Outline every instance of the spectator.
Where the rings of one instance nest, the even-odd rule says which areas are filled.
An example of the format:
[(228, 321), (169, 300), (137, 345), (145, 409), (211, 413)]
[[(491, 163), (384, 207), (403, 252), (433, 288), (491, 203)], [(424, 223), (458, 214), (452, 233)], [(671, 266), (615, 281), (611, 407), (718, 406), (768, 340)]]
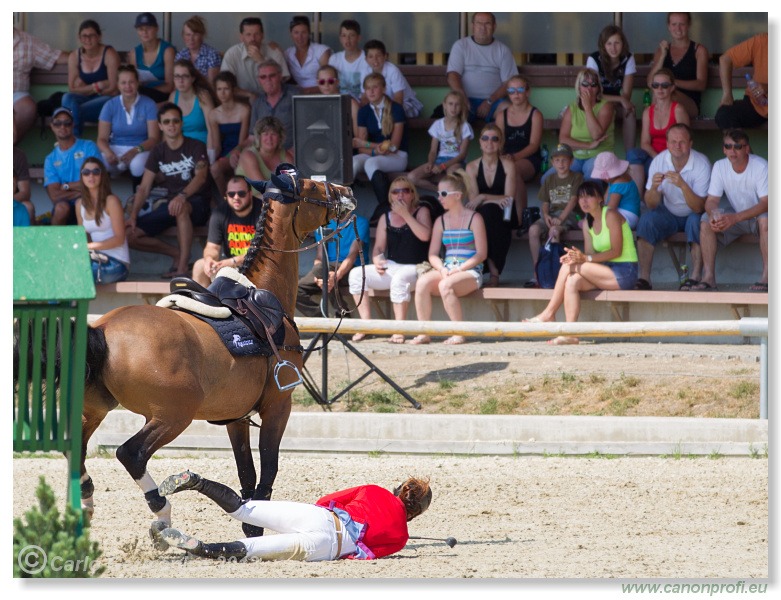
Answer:
[[(362, 80), (371, 73), (377, 73), (382, 74), (386, 82), (386, 94), (393, 101), (403, 106), (407, 118), (414, 118), (420, 115), (423, 105), (417, 97), (415, 93), (398, 67), (387, 60), (388, 55), (384, 43), (378, 40), (370, 40), (364, 45), (365, 57), (367, 65), (362, 74)], [(368, 101), (364, 90), (361, 97), (361, 103), (365, 105)]]
[[(29, 167), (25, 152), (14, 144), (13, 149), (13, 170), (15, 178), (14, 183), (14, 201), (24, 207), (28, 215), (30, 223), (35, 223), (35, 208), (31, 200), (31, 188), (29, 171)], [(16, 142), (16, 126), (14, 123), (14, 142)]]
[[(141, 251), (159, 253), (172, 258), (172, 267), (161, 277), (165, 279), (188, 275), (194, 225), (199, 227), (208, 221), (210, 207), (209, 188), (207, 184), (208, 168), (207, 148), (202, 142), (182, 136), (182, 111), (176, 104), (166, 103), (158, 110), (158, 121), (163, 140), (151, 149), (142, 180), (136, 191), (128, 220), (128, 238), (130, 247)], [(156, 237), (171, 226), (176, 226), (178, 246), (173, 246)], [(165, 197), (149, 203), (148, 210), (140, 214), (150, 196), (153, 185), (162, 186), (166, 192)]]
[[(576, 191), (583, 181), (582, 173), (571, 171), (570, 167), (573, 161), (573, 154), (571, 148), (565, 144), (558, 144), (551, 153), (551, 160), (554, 172), (540, 188), (538, 195), (541, 205), (542, 218), (531, 224), (529, 231), (529, 242), (532, 261), (532, 272), (536, 274), (536, 268), (541, 246), (541, 240), (550, 233), (550, 238), (555, 242), (560, 243), (560, 237), (564, 232), (578, 227), (577, 200)], [(524, 288), (539, 288), (536, 275), (524, 284)]]
[[(319, 67), (317, 74), (317, 83), (319, 93), (325, 95), (348, 95), (341, 91), (341, 87), (338, 70), (331, 64)], [(357, 118), (360, 105), (354, 96), (350, 96), (351, 104), (351, 111), (352, 129), (353, 135), (358, 129), (358, 122)]]
[(593, 175), (606, 182), (605, 205), (609, 208), (617, 211), (623, 216), (630, 228), (634, 230), (639, 220), (641, 201), (638, 189), (629, 173), (629, 162), (619, 159), (613, 152), (603, 152), (596, 156)]
[(235, 93), (237, 86), (236, 76), (227, 71), (222, 71), (215, 78), (215, 93), (219, 103), (209, 114), (212, 137), (212, 147), (209, 151), (214, 153), (217, 158), (212, 162), (210, 170), (220, 195), (224, 196), (226, 185), (226, 179), (231, 176), (238, 165), (241, 152), (241, 148), (248, 138), (251, 112), (248, 105), (236, 100)]
[(225, 52), (220, 70), (229, 71), (236, 76), (238, 83), (238, 95), (247, 97), (250, 104), (254, 103), (257, 97), (263, 90), (258, 79), (258, 69), (261, 64), (269, 60), (274, 60), (279, 66), (283, 80), (289, 79), (290, 75), (283, 53), (276, 44), (269, 44), (264, 41), (264, 32), (261, 19), (256, 17), (247, 17), (240, 22), (240, 43), (233, 46)]
[[(700, 226), (700, 233), (703, 263), (703, 274), (701, 282), (692, 288), (698, 290), (716, 290), (715, 264), (717, 251), (717, 242), (725, 247), (743, 235), (752, 235), (758, 238), (763, 267), (760, 280), (749, 287), (751, 291), (768, 292), (768, 162), (751, 152), (748, 135), (744, 131), (732, 129), (724, 133), (723, 150), (726, 158), (716, 162), (713, 166), (703, 217)], [(717, 212), (722, 196), (726, 195), (729, 206), (726, 210)]]
[[(391, 184), (389, 199), (391, 208), (378, 222), (372, 254), (372, 263), (365, 268), (365, 289), (389, 290), (395, 320), (406, 320), (411, 294), (417, 279), (417, 265), (424, 262), (427, 257), (432, 225), (432, 216), (427, 206), (419, 204), (419, 197), (412, 182), (405, 177), (398, 177)], [(357, 306), (360, 317), (367, 320), (371, 318), (371, 306), (367, 295), (361, 300), (364, 270), (360, 267), (355, 267), (349, 273), (349, 289)], [(388, 341), (397, 344), (405, 343), (403, 334), (393, 334)], [(351, 338), (355, 342), (363, 340), (367, 334), (357, 333)]]
[(628, 41), (622, 29), (614, 25), (608, 25), (601, 32), (598, 39), (598, 50), (588, 57), (586, 67), (599, 73), (603, 97), (605, 101), (613, 103), (615, 112), (622, 121), (624, 146), (626, 150), (634, 148), (636, 143), (636, 118), (635, 107), (631, 100), (634, 76), (637, 70), (634, 56), (630, 51)]
[(194, 66), (189, 60), (180, 60), (175, 62), (174, 69), (174, 80), (175, 88), (168, 100), (178, 106), (184, 112), (182, 134), (186, 137), (198, 140), (212, 148), (210, 114), (215, 105), (210, 85), (206, 79)]
[(18, 194), (18, 187), (17, 172), (14, 167), (13, 174), (13, 187), (14, 191), (13, 210), (13, 227), (24, 226), (29, 226), (35, 222), (31, 217), (26, 206), (16, 199), (16, 195)]
[(158, 24), (155, 16), (151, 13), (141, 13), (136, 18), (135, 25), (136, 31), (141, 41), (129, 55), (129, 62), (137, 68), (141, 86), (139, 90), (141, 94), (148, 96), (157, 103), (165, 102), (174, 88), (173, 72), (176, 52), (173, 46), (168, 42), (158, 37)]
[[(355, 227), (350, 223), (323, 244), (318, 244), (312, 269), (298, 281), (296, 308), (301, 315), (309, 317), (322, 317), (321, 299), (323, 291), (323, 245), (326, 247), (329, 274), (326, 286), (330, 310), (328, 316), (341, 316), (342, 309), (352, 312), (355, 307), (349, 292), (349, 274), (359, 256), (363, 257), (361, 263), (366, 263), (369, 259), (370, 229), (369, 222), (362, 216), (356, 215), (358, 238), (355, 237)], [(331, 231), (335, 230), (340, 224), (333, 218), (325, 227)], [(317, 229), (314, 234), (316, 242), (323, 240), (323, 229)]]
[(627, 159), (630, 164), (630, 174), (640, 190), (644, 190), (649, 168), (654, 157), (667, 148), (666, 134), (669, 127), (677, 123), (690, 124), (689, 117), (682, 105), (672, 100), (676, 91), (676, 81), (670, 69), (662, 68), (655, 73), (650, 84), (652, 90), (653, 100), (651, 106), (645, 108), (642, 117), (642, 125), (640, 147), (627, 151)]
[(534, 179), (541, 169), (542, 159), (540, 148), (543, 132), (543, 113), (529, 103), (530, 89), (528, 80), (522, 76), (513, 76), (507, 83), (507, 91), (510, 103), (506, 110), (499, 112), (495, 123), (503, 133), (505, 140), (503, 152), (512, 158), (515, 169), (515, 208), (518, 218), (517, 223), (521, 227), (524, 211), (527, 206), (528, 197), (526, 183)]
[(51, 70), (55, 64), (67, 64), (69, 58), (68, 53), (57, 49), (53, 49), (41, 40), (14, 27), (13, 32), (13, 100), (14, 122), (16, 126), (18, 139), (21, 141), (34, 124), (38, 116), (36, 102), (30, 94), (30, 74), (33, 68)]
[(44, 186), (53, 205), (51, 220), (51, 225), (67, 225), (76, 223), (74, 207), (76, 201), (82, 194), (80, 171), (84, 159), (91, 157), (100, 157), (100, 152), (95, 143), (90, 140), (78, 139), (73, 133), (74, 120), (71, 113), (67, 108), (59, 107), (53, 113), (50, 126), (54, 134), (56, 142), (53, 150), (44, 160)]
[(361, 28), (358, 22), (348, 18), (340, 23), (340, 32), (339, 37), (343, 50), (332, 55), (329, 59), (329, 64), (337, 69), (339, 76), (341, 93), (351, 95), (354, 99), (359, 100), (361, 96), (363, 79), (361, 75), (365, 72), (367, 65), (364, 52), (360, 46)]
[[(488, 238), (487, 261), (489, 272), (489, 280), (484, 287), (495, 287), (499, 285), (499, 279), (504, 267), (511, 242), (513, 224), (519, 225), (520, 216), (515, 213), (513, 200), (515, 193), (515, 172), (513, 160), (509, 156), (501, 155), (501, 151), (504, 145), (503, 133), (496, 124), (488, 124), (481, 130), (480, 139), (481, 157), (470, 162), (466, 165), (469, 187), (469, 200), (466, 208), (477, 211), (482, 217)], [(507, 206), (511, 207), (511, 218), (504, 220), (504, 211)]]
[(236, 560), (246, 559), (320, 561), (344, 558), (359, 559), (375, 559), (398, 552), (408, 542), (407, 523), (427, 510), (433, 497), (427, 479), (409, 478), (391, 492), (374, 485), (365, 485), (333, 493), (319, 499), (314, 505), (279, 501), (246, 501), (229, 488), (187, 471), (167, 478), (159, 488), (163, 496), (189, 489), (194, 489), (212, 500), (233, 518), (260, 527), (273, 529), (282, 535), (269, 535), (225, 543), (206, 544), (175, 529), (166, 528), (158, 534), (162, 540), (197, 556), (222, 560), (229, 558)]
[(110, 99), (101, 110), (98, 126), (98, 137), (97, 142), (110, 175), (115, 175), (126, 170), (130, 171), (133, 182), (134, 192), (143, 175), (150, 149), (159, 142), (160, 132), (157, 121), (157, 110), (154, 101), (147, 97), (139, 94), (139, 82), (137, 70), (133, 65), (121, 65), (118, 70), (118, 87), (121, 94)]
[(512, 52), (507, 46), (493, 37), (496, 27), (496, 20), (493, 13), (478, 12), (472, 16), (473, 35), (456, 41), (451, 50), (447, 66), (447, 80), (450, 88), (463, 93), (470, 101), (470, 123), (477, 119), (491, 121), (505, 101), (507, 81), (518, 72)]
[(197, 260), (193, 268), (192, 279), (207, 288), (222, 267), (233, 267), (237, 268), (243, 264), (245, 257), (255, 233), (255, 227), (262, 210), (263, 200), (253, 197), (249, 183), (242, 177), (232, 177), (228, 183), (224, 202), (220, 202), (212, 213), (209, 221), (207, 241), (203, 251), (203, 257)]
[[(628, 290), (634, 287), (638, 273), (638, 258), (631, 230), (620, 213), (605, 206), (601, 187), (596, 182), (584, 182), (577, 191), (579, 205), (586, 217), (581, 222), (585, 252), (571, 246), (561, 258), (561, 266), (553, 293), (547, 306), (539, 315), (523, 321), (534, 323), (555, 321), (557, 311), (564, 304), (566, 322), (577, 322), (580, 311), (580, 292), (592, 290)], [(579, 344), (578, 337), (559, 336), (547, 342), (554, 345)]]
[(276, 117), (264, 117), (256, 122), (253, 134), (253, 145), (242, 151), (236, 171), (236, 174), (254, 181), (263, 180), (269, 180), (279, 164), (284, 163), (293, 163), (294, 159), (292, 151), (284, 149), (286, 133), (282, 123)]
[(667, 26), (673, 41), (662, 40), (654, 55), (647, 81), (649, 88), (654, 81), (654, 76), (662, 69), (669, 69), (677, 86), (671, 99), (682, 106), (690, 118), (698, 117), (700, 111), (701, 95), (707, 86), (709, 52), (703, 45), (693, 41), (688, 37), (691, 23), (691, 13), (667, 13)]
[(76, 52), (70, 53), (68, 63), (68, 92), (62, 97), (62, 105), (70, 110), (74, 118), (74, 135), (81, 137), (84, 121), (94, 122), (98, 120), (102, 108), (117, 92), (117, 70), (119, 66), (119, 55), (113, 47), (102, 44), (102, 32), (98, 23), (91, 19), (82, 22), (79, 27), (79, 37), (81, 45)]
[(419, 188), (429, 191), (436, 191), (438, 181), (444, 176), (464, 167), (470, 140), (474, 138), (474, 132), (468, 122), (468, 103), (462, 93), (450, 90), (446, 95), (442, 104), (444, 116), (433, 123), (429, 128), (428, 132), (431, 137), (431, 143), (427, 162), (410, 172), (408, 176), (410, 181)]
[[(428, 257), (432, 269), (419, 276), (416, 284), (415, 303), (418, 321), (430, 321), (432, 314), (432, 295), (440, 296), (445, 310), (451, 321), (458, 322), (464, 320), (459, 298), (478, 290), (482, 284), (483, 264), (488, 255), (486, 229), (481, 216), (465, 206), (464, 201), (467, 194), (467, 175), (461, 171), (445, 176), (438, 184), (438, 197), (446, 213), (434, 221)], [(408, 343), (417, 345), (430, 343), (430, 336), (421, 333)], [(465, 343), (466, 339), (458, 334), (445, 339), (445, 344), (456, 345)], [(445, 251), (444, 261), (439, 255), (443, 246)]]
[(648, 210), (642, 214), (637, 227), (637, 246), (639, 265), (639, 276), (635, 289), (651, 290), (650, 276), (655, 245), (678, 232), (685, 231), (690, 249), (692, 266), (689, 279), (682, 284), (681, 289), (686, 291), (698, 283), (702, 268), (702, 256), (700, 250), (700, 216), (703, 211), (710, 178), (711, 166), (707, 158), (692, 148), (691, 128), (684, 124), (675, 124), (667, 130), (667, 150), (658, 154), (651, 163), (644, 200)]
[(291, 76), (302, 92), (306, 94), (318, 92), (317, 81), (317, 74), (320, 67), (327, 65), (331, 55), (331, 49), (325, 45), (312, 42), (310, 22), (308, 16), (294, 16), (290, 23), (290, 34), (294, 45), (286, 49), (284, 54)]
[(252, 106), (251, 122), (254, 126), (262, 118), (271, 116), (277, 118), (282, 124), (286, 134), (284, 144), (285, 149), (292, 150), (294, 143), (293, 116), (293, 108), (292, 97), (299, 93), (299, 89), (295, 86), (282, 82), (282, 70), (277, 62), (268, 60), (259, 65), (257, 72), (257, 77), (262, 89)]
[[(760, 33), (729, 49), (719, 58), (719, 71), (723, 93), (720, 105), (715, 115), (716, 124), (720, 129), (747, 128), (759, 127), (768, 121), (768, 89), (769, 85), (768, 62), (768, 33)], [(747, 91), (742, 99), (736, 103), (733, 98), (732, 81), (733, 67), (744, 67), (753, 66), (753, 80), (759, 85), (754, 92)]]
[(175, 61), (184, 60), (189, 60), (211, 85), (215, 83), (215, 78), (219, 72), (222, 60), (218, 51), (203, 41), (207, 34), (205, 19), (195, 14), (185, 21), (182, 28), (182, 35), (184, 46), (175, 56)]
[(129, 274), (130, 258), (125, 228), (123, 207), (118, 197), (111, 192), (110, 178), (101, 160), (96, 157), (88, 157), (81, 166), (81, 186), (83, 193), (81, 197), (76, 203), (76, 215), (78, 224), (83, 226), (89, 238), (87, 245), (90, 256), (93, 278), (95, 283), (107, 284), (125, 280)]
[(369, 102), (358, 111), (358, 128), (352, 146), (358, 150), (353, 157), (353, 169), (354, 175), (365, 172), (373, 187), (378, 206), (369, 222), (376, 223), (380, 215), (387, 210), (388, 186), (386, 173), (405, 170), (408, 164), (407, 137), (405, 126), (406, 119), (403, 107), (389, 98), (386, 93), (386, 81), (380, 73), (371, 73), (364, 80), (364, 88)]

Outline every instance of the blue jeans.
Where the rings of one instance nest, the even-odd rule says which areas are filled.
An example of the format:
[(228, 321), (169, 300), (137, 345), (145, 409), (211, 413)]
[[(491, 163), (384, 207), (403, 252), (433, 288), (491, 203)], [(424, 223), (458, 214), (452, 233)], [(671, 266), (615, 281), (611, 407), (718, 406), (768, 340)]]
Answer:
[(128, 276), (129, 270), (126, 264), (110, 256), (104, 255), (108, 259), (107, 262), (99, 262), (91, 259), (91, 264), (94, 282), (98, 284), (106, 284), (124, 281)]
[(88, 96), (71, 93), (66, 93), (62, 99), (62, 106), (69, 109), (72, 112), (74, 120), (74, 127), (73, 132), (76, 137), (81, 137), (83, 126), (85, 122), (97, 122), (102, 108), (111, 98), (110, 96), (100, 95), (95, 94)]

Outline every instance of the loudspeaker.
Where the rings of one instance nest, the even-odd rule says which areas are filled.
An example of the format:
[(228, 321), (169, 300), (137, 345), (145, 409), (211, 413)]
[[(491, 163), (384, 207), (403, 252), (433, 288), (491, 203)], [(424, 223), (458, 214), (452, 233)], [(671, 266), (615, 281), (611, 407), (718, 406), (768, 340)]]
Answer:
[(294, 142), (296, 166), (300, 177), (325, 176), (327, 181), (348, 186), (353, 181), (352, 157), (353, 153), (352, 144), (353, 136), (352, 125), (351, 98), (347, 95), (302, 95), (293, 97)]

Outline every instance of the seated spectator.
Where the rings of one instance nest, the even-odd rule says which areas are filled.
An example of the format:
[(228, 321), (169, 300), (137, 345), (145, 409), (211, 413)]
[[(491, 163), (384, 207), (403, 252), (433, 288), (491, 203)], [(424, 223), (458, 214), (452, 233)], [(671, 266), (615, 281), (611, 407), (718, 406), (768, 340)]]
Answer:
[(370, 221), (373, 225), (387, 209), (388, 187), (386, 173), (406, 170), (408, 159), (407, 149), (406, 118), (403, 107), (390, 99), (386, 92), (386, 81), (380, 73), (370, 73), (364, 80), (364, 87), (369, 103), (361, 107), (358, 113), (358, 129), (353, 140), (353, 148), (357, 149), (357, 153), (353, 156), (353, 175), (365, 172), (373, 187), (378, 205)]
[(224, 196), (227, 178), (231, 176), (238, 165), (242, 147), (248, 138), (251, 112), (249, 106), (245, 103), (237, 101), (234, 94), (237, 87), (236, 76), (229, 72), (225, 71), (219, 73), (215, 78), (215, 93), (219, 103), (209, 114), (212, 137), (212, 146), (209, 150), (210, 154), (214, 154), (216, 158), (211, 165), (211, 173), (220, 194)]
[(51, 225), (67, 225), (76, 223), (75, 202), (82, 194), (80, 170), (83, 162), (87, 157), (100, 157), (100, 152), (95, 143), (90, 140), (78, 139), (73, 133), (74, 120), (71, 113), (66, 107), (55, 108), (50, 126), (54, 134), (56, 142), (53, 150), (44, 160), (44, 187), (53, 205), (51, 220)]
[(13, 210), (13, 227), (22, 226), (29, 226), (35, 222), (31, 217), (26, 206), (16, 199), (16, 196), (18, 192), (18, 187), (17, 172), (14, 167), (13, 174), (13, 187), (14, 191)]
[[(577, 322), (580, 311), (580, 292), (592, 290), (633, 290), (638, 274), (638, 258), (631, 230), (620, 213), (605, 206), (601, 187), (596, 182), (584, 182), (577, 191), (579, 205), (586, 217), (581, 222), (585, 252), (571, 246), (561, 258), (561, 267), (551, 299), (545, 309), (536, 316), (523, 321), (534, 323), (555, 321), (557, 311), (564, 304), (566, 322)], [(554, 345), (577, 344), (580, 339), (569, 336), (559, 336), (547, 342)]]
[[(166, 103), (158, 110), (158, 121), (163, 140), (151, 149), (142, 180), (136, 191), (128, 220), (128, 239), (130, 247), (140, 251), (157, 253), (172, 257), (172, 267), (161, 276), (165, 279), (190, 275), (189, 260), (192, 245), (193, 227), (207, 224), (210, 208), (207, 148), (202, 142), (182, 136), (182, 111), (176, 104)], [(176, 226), (178, 245), (173, 246), (156, 237), (171, 226)], [(165, 197), (146, 204), (153, 186), (162, 186), (166, 192)]]
[(274, 173), (277, 166), (282, 163), (293, 163), (294, 159), (292, 151), (284, 149), (286, 133), (281, 121), (274, 117), (265, 117), (256, 122), (253, 134), (253, 142), (251, 146), (242, 151), (236, 171), (236, 175), (244, 177), (254, 181), (263, 180), (269, 180)]
[(222, 59), (218, 51), (203, 41), (207, 34), (205, 20), (198, 15), (194, 15), (185, 21), (182, 28), (182, 35), (184, 47), (175, 54), (175, 61), (184, 60), (189, 60), (210, 84), (214, 84), (215, 78), (220, 71)]
[(263, 25), (261, 19), (256, 17), (243, 18), (240, 24), (240, 42), (227, 50), (224, 55), (220, 70), (232, 72), (236, 77), (238, 82), (238, 95), (247, 98), (251, 105), (263, 91), (258, 78), (258, 70), (260, 65), (269, 60), (273, 60), (279, 65), (282, 80), (286, 81), (291, 77), (283, 53), (275, 43), (265, 43)]
[[(22, 149), (14, 145), (13, 150), (14, 193), (13, 194), (14, 201), (24, 208), (28, 214), (29, 222), (35, 224), (35, 208), (31, 200), (31, 188), (29, 171), (29, 167), (26, 155)], [(16, 126), (14, 123), (14, 142), (16, 137)], [(15, 204), (15, 211), (17, 210)]]
[(120, 62), (118, 53), (113, 47), (102, 44), (102, 32), (98, 23), (91, 19), (82, 22), (79, 27), (79, 39), (82, 45), (74, 52), (70, 53), (68, 63), (68, 92), (62, 97), (62, 105), (70, 110), (74, 118), (74, 135), (81, 137), (84, 121), (96, 122), (105, 103), (117, 94), (117, 71)]
[(225, 202), (220, 202), (213, 211), (209, 220), (207, 241), (203, 251), (203, 256), (194, 263), (192, 279), (203, 286), (208, 287), (221, 268), (226, 267), (238, 268), (242, 265), (255, 233), (255, 227), (262, 210), (263, 200), (253, 197), (249, 183), (242, 177), (233, 177), (228, 181)]
[(107, 171), (99, 158), (91, 157), (85, 160), (81, 167), (81, 186), (83, 193), (81, 197), (76, 203), (76, 215), (78, 224), (83, 226), (89, 238), (87, 245), (90, 256), (93, 278), (95, 283), (106, 284), (125, 280), (129, 274), (130, 258), (124, 219), (124, 210), (118, 197), (111, 192), (110, 179)]
[(43, 69), (49, 71), (57, 64), (67, 64), (69, 58), (68, 53), (50, 47), (40, 39), (14, 27), (13, 32), (13, 103), (14, 119), (18, 140), (21, 141), (34, 124), (38, 117), (36, 100), (30, 95), (30, 74), (33, 68)]
[[(318, 244), (312, 269), (298, 281), (296, 308), (301, 315), (309, 317), (341, 316), (342, 310), (353, 311), (355, 307), (349, 292), (349, 274), (360, 254), (363, 258), (358, 263), (367, 263), (369, 259), (370, 229), (369, 222), (362, 216), (356, 215), (358, 238), (355, 237), (355, 227), (350, 223), (333, 237), (327, 240), (325, 244)], [(327, 316), (323, 313), (321, 300), (323, 289), (327, 289), (329, 310)], [(326, 247), (328, 279), (324, 286), (323, 245)], [(330, 233), (340, 225), (336, 219), (332, 219), (325, 227)], [(320, 228), (314, 232), (315, 240), (319, 243), (323, 238), (324, 230)]]
[(576, 191), (583, 181), (582, 173), (571, 171), (570, 167), (573, 161), (573, 152), (566, 144), (558, 144), (550, 154), (554, 172), (540, 188), (538, 195), (541, 205), (542, 218), (531, 224), (529, 231), (529, 243), (532, 262), (532, 271), (535, 275), (524, 284), (524, 288), (536, 288), (540, 287), (536, 278), (536, 268), (542, 240), (549, 236), (555, 243), (560, 243), (560, 238), (563, 233), (578, 227), (577, 200)]
[(268, 60), (258, 65), (257, 77), (262, 89), (252, 106), (252, 110), (250, 122), (253, 128), (259, 120), (265, 117), (276, 117), (282, 124), (286, 134), (284, 143), (287, 150), (292, 150), (294, 143), (293, 116), (293, 108), (292, 97), (299, 93), (299, 89), (293, 85), (282, 82), (282, 68), (273, 60)]
[(514, 75), (519, 73), (511, 50), (503, 43), (495, 39), (496, 20), (493, 13), (479, 12), (472, 16), (472, 36), (459, 39), (452, 46), (447, 65), (447, 79), (449, 87), (453, 90), (462, 92), (470, 101), (470, 124), (479, 119), (490, 122), (506, 103), (506, 82)]
[[(336, 68), (329, 64), (319, 68), (317, 72), (317, 84), (319, 93), (323, 95), (346, 95), (341, 90), (341, 86), (338, 72)], [(350, 96), (351, 104), (352, 130), (353, 133), (357, 132), (358, 126), (357, 116), (361, 105), (355, 97)]]
[[(418, 321), (430, 321), (432, 314), (432, 295), (440, 296), (445, 310), (451, 321), (458, 322), (464, 320), (459, 298), (481, 289), (483, 276), (483, 264), (487, 257), (488, 245), (486, 230), (482, 217), (474, 211), (465, 207), (467, 192), (467, 176), (460, 171), (446, 176), (438, 183), (438, 197), (446, 212), (434, 221), (429, 248), (428, 260), (432, 269), (418, 277), (415, 290), (415, 304)], [(412, 339), (409, 343), (418, 345), (431, 343), (430, 335), (422, 334)], [(444, 343), (450, 345), (464, 344), (466, 340), (463, 336), (455, 335), (446, 339)], [(439, 256), (443, 246), (445, 251), (444, 260)]]
[(474, 138), (474, 132), (468, 122), (468, 102), (461, 92), (449, 91), (442, 102), (444, 117), (436, 120), (428, 129), (428, 133), (431, 137), (431, 144), (428, 156), (427, 162), (410, 172), (408, 176), (410, 181), (417, 187), (428, 191), (436, 191), (438, 181), (444, 176), (464, 167), (470, 140)]
[[(723, 93), (720, 105), (715, 115), (716, 124), (720, 129), (745, 128), (759, 127), (768, 121), (769, 108), (768, 99), (769, 76), (768, 71), (768, 33), (760, 33), (729, 49), (719, 58), (719, 71)], [(746, 90), (743, 98), (736, 103), (733, 98), (732, 73), (735, 67), (753, 66), (752, 79), (760, 85), (753, 91)]]
[(139, 94), (139, 82), (137, 70), (133, 65), (121, 65), (118, 70), (118, 86), (120, 94), (112, 98), (103, 106), (99, 118), (97, 143), (109, 174), (113, 176), (126, 170), (130, 170), (134, 190), (140, 182), (150, 150), (159, 142), (160, 132), (157, 121), (157, 110), (154, 101), (147, 97)]
[(691, 254), (690, 278), (681, 285), (681, 290), (687, 290), (698, 283), (702, 268), (702, 258), (700, 250), (700, 216), (703, 211), (710, 178), (711, 166), (707, 158), (692, 148), (691, 128), (684, 124), (675, 124), (667, 130), (667, 150), (658, 154), (651, 163), (644, 200), (648, 210), (642, 214), (637, 227), (637, 246), (639, 265), (639, 276), (635, 289), (651, 290), (650, 276), (655, 245), (678, 232), (685, 231)]
[[(700, 229), (703, 264), (703, 279), (691, 289), (698, 290), (716, 290), (715, 264), (718, 244), (725, 247), (743, 235), (753, 235), (759, 239), (759, 247), (762, 260), (762, 274), (760, 279), (749, 288), (751, 291), (768, 292), (768, 162), (751, 152), (748, 135), (744, 131), (733, 129), (724, 133), (723, 151), (726, 157), (716, 162), (713, 167)], [(724, 194), (729, 204), (728, 208), (722, 211), (718, 208)]]
[[(414, 186), (406, 177), (398, 177), (391, 184), (389, 200), (391, 209), (378, 222), (372, 254), (372, 263), (365, 267), (365, 289), (363, 281), (364, 270), (358, 265), (349, 273), (349, 287), (361, 318), (367, 320), (371, 318), (371, 304), (367, 295), (360, 296), (367, 290), (389, 290), (395, 320), (406, 320), (411, 297), (417, 278), (417, 265), (427, 259), (432, 223), (431, 213), (425, 205), (419, 204), (419, 198)], [(402, 334), (393, 334), (388, 342), (400, 344), (406, 340)], [(355, 342), (363, 340), (367, 334), (357, 333), (351, 338)]]
[(667, 27), (673, 41), (662, 40), (654, 55), (651, 67), (648, 74), (647, 85), (651, 87), (656, 73), (663, 69), (670, 70), (677, 86), (671, 100), (682, 106), (690, 118), (698, 117), (700, 110), (701, 94), (707, 88), (709, 52), (703, 45), (693, 41), (688, 37), (691, 23), (691, 13), (667, 13)]
[(622, 119), (623, 137), (624, 146), (626, 150), (634, 148), (636, 143), (636, 118), (635, 107), (631, 100), (634, 76), (637, 70), (634, 55), (630, 52), (628, 41), (622, 29), (615, 25), (608, 25), (601, 32), (598, 39), (598, 50), (590, 55), (587, 60), (586, 67), (599, 73), (604, 101), (613, 103), (615, 113)]
[[(411, 118), (419, 116), (423, 106), (404, 76), (396, 65), (387, 61), (388, 55), (384, 43), (378, 40), (371, 40), (364, 45), (365, 57), (367, 65), (362, 74), (363, 81), (371, 73), (379, 73), (385, 78), (386, 86), (386, 94), (393, 101), (403, 106), (406, 117)], [(368, 100), (364, 89), (361, 99), (361, 103), (366, 104)]]
[(340, 25), (339, 37), (343, 50), (333, 54), (329, 59), (329, 64), (337, 69), (339, 76), (341, 93), (350, 95), (358, 101), (361, 97), (363, 79), (362, 75), (366, 70), (367, 64), (365, 58), (365, 54), (360, 45), (361, 31), (360, 23), (351, 19), (345, 19)]
[(166, 102), (174, 87), (173, 72), (176, 52), (173, 46), (168, 42), (158, 37), (158, 24), (155, 16), (151, 13), (141, 13), (136, 17), (135, 26), (136, 31), (141, 41), (128, 56), (129, 62), (137, 68), (140, 81), (140, 93), (149, 97), (156, 103)]
[(609, 208), (618, 211), (624, 218), (632, 230), (634, 230), (640, 217), (641, 200), (638, 189), (629, 173), (629, 162), (621, 159), (611, 152), (604, 152), (597, 155), (594, 166), (593, 175), (606, 182), (605, 205)]
[(540, 148), (543, 132), (543, 113), (529, 103), (530, 89), (528, 80), (522, 76), (513, 76), (507, 83), (507, 93), (511, 104), (496, 117), (496, 124), (503, 133), (505, 140), (503, 152), (511, 156), (515, 169), (515, 209), (518, 216), (518, 225), (522, 225), (523, 213), (527, 206), (528, 197), (526, 183), (534, 179), (540, 171), (542, 164), (542, 157)]
[[(499, 285), (499, 279), (504, 267), (511, 242), (513, 224), (517, 227), (521, 216), (516, 214), (513, 200), (515, 193), (515, 171), (513, 161), (509, 156), (500, 154), (504, 145), (503, 132), (496, 124), (488, 124), (481, 130), (480, 139), (481, 156), (467, 164), (466, 173), (468, 177), (469, 193), (468, 208), (481, 214), (488, 237), (487, 264), (490, 278), (484, 287), (495, 287)], [(510, 207), (510, 218), (505, 221), (505, 207)]]
[(626, 155), (630, 165), (630, 174), (640, 190), (644, 190), (649, 168), (652, 160), (657, 154), (666, 150), (667, 146), (666, 134), (668, 129), (676, 123), (690, 124), (689, 117), (686, 111), (682, 105), (672, 100), (676, 90), (676, 82), (671, 70), (664, 68), (659, 70), (653, 75), (650, 85), (652, 92), (652, 104), (644, 110), (642, 117), (642, 126), (640, 148), (633, 148), (627, 151)]
[(210, 139), (211, 129), (209, 116), (215, 105), (210, 85), (189, 60), (180, 60), (175, 62), (174, 69), (174, 81), (175, 89), (169, 97), (169, 102), (176, 104), (183, 112), (183, 125), (182, 132), (184, 136), (201, 141), (209, 147), (214, 147)]
[(312, 42), (310, 22), (308, 16), (294, 16), (290, 23), (290, 34), (294, 45), (285, 50), (285, 59), (292, 78), (303, 93), (318, 93), (317, 85), (318, 69), (327, 65), (331, 55), (331, 49), (325, 45)]

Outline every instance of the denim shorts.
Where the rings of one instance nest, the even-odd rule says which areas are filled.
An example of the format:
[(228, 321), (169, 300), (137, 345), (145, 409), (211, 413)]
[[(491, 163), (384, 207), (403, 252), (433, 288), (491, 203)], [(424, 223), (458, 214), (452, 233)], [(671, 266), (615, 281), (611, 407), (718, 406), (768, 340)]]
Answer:
[(91, 263), (94, 282), (98, 284), (105, 284), (123, 281), (128, 277), (129, 270), (127, 265), (113, 257), (105, 255), (107, 262), (99, 262), (91, 259)]
[(638, 262), (607, 262), (603, 263), (610, 268), (613, 272), (619, 285), (620, 289), (625, 290), (633, 289), (638, 278)]

